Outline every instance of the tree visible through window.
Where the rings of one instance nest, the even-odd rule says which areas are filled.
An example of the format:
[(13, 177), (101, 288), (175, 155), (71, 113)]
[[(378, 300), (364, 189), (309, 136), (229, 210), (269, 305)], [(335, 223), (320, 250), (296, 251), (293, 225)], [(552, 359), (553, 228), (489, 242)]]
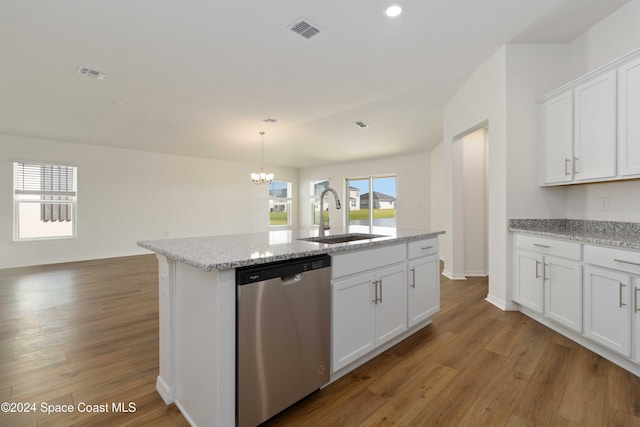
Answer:
[(350, 231), (372, 232), (374, 227), (396, 228), (396, 176), (379, 176), (377, 177), (355, 178), (347, 179), (347, 187), (349, 203), (348, 206), (347, 221)]
[(14, 163), (14, 240), (71, 237), (75, 236), (76, 194), (77, 168), (72, 166), (53, 165), (43, 164)]
[(269, 218), (269, 226), (291, 226), (291, 205), (292, 195), (290, 182), (272, 181), (269, 185), (269, 201), (270, 205)]

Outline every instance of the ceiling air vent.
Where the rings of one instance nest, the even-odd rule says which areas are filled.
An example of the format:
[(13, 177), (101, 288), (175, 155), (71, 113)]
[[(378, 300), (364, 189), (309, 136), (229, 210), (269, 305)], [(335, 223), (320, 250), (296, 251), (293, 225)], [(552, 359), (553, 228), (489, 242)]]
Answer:
[(261, 120), (266, 123), (277, 123), (278, 121), (277, 119), (271, 118), (268, 118)]
[(353, 123), (358, 127), (362, 129), (368, 128), (369, 126), (363, 122), (361, 121), (357, 121)]
[(319, 33), (319, 29), (315, 27), (307, 22), (302, 18), (288, 28), (292, 31), (307, 39), (309, 39)]
[(84, 76), (97, 79), (99, 80), (103, 80), (106, 76), (106, 74), (100, 72), (95, 70), (89, 69), (84, 67), (80, 67), (77, 69), (77, 73)]

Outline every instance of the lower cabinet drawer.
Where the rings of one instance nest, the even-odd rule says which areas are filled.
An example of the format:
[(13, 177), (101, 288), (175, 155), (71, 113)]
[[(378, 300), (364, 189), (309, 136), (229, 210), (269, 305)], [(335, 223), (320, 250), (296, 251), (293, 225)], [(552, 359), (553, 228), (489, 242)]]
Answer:
[(407, 247), (408, 253), (408, 258), (411, 259), (423, 256), (437, 254), (439, 249), (438, 244), (439, 244), (438, 237), (433, 239), (428, 239), (416, 241), (409, 242)]
[(596, 265), (640, 275), (640, 252), (636, 252), (627, 250), (610, 248), (597, 246), (585, 245), (584, 248), (584, 262), (589, 264)]
[(534, 251), (549, 255), (561, 257), (577, 261), (581, 261), (582, 257), (581, 244), (567, 241), (563, 241), (534, 236), (517, 234), (516, 237), (516, 247), (522, 249)]

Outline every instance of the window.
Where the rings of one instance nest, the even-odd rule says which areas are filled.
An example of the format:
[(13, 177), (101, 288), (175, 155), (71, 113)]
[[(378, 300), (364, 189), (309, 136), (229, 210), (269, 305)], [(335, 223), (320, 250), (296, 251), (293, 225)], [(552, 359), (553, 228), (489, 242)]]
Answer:
[[(329, 187), (329, 180), (317, 180), (311, 182), (310, 187), (311, 208), (312, 218), (312, 224), (319, 226), (320, 222), (320, 196), (323, 191)], [(329, 198), (324, 206), (326, 212), (323, 216), (325, 221), (325, 225), (327, 225), (328, 219), (328, 214)]]
[(20, 240), (75, 237), (77, 167), (69, 166), (40, 164), (14, 163), (14, 240)]
[(269, 225), (273, 227), (282, 226), (291, 226), (291, 196), (292, 194), (290, 182), (272, 181), (269, 185), (269, 203), (270, 207), (269, 218)]
[(347, 223), (350, 231), (373, 232), (374, 227), (396, 228), (396, 176), (378, 176), (377, 177), (355, 178), (347, 179), (347, 187), (349, 203), (347, 213)]

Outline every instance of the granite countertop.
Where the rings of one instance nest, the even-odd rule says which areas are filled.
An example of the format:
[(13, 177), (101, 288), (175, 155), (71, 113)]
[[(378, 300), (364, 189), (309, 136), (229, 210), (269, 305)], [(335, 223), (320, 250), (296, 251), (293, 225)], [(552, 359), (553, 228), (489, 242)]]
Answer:
[(509, 219), (509, 231), (541, 236), (574, 240), (580, 242), (634, 249), (640, 249), (640, 223), (605, 221), (599, 221), (564, 219)]
[[(273, 231), (261, 233), (154, 240), (138, 241), (138, 246), (205, 271), (224, 270), (245, 266), (323, 254), (332, 254), (352, 250), (436, 237), (445, 231), (399, 229), (393, 230), (391, 236), (389, 229), (379, 230), (374, 227), (373, 234), (385, 235), (384, 237), (334, 244), (319, 243), (296, 240), (302, 238), (317, 236), (318, 230), (291, 230)], [(333, 228), (327, 231), (326, 235), (339, 235), (348, 233), (345, 229)]]

